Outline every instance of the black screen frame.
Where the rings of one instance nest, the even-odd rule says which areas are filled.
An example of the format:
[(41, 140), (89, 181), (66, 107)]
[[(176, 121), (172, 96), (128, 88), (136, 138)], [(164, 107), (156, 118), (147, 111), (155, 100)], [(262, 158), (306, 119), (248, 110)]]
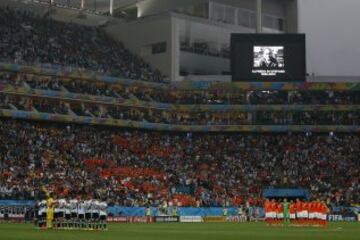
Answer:
[[(231, 35), (231, 65), (232, 81), (237, 82), (302, 82), (306, 81), (306, 38), (305, 34), (241, 34), (237, 33)], [(262, 76), (259, 74), (253, 73), (254, 46), (284, 46), (285, 74), (279, 74), (275, 76)]]

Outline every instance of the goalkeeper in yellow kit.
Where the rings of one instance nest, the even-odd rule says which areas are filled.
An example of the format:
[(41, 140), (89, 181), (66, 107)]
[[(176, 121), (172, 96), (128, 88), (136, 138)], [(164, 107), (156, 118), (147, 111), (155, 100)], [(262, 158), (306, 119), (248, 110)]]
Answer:
[(52, 225), (54, 217), (54, 207), (55, 203), (54, 199), (50, 196), (47, 200), (47, 228), (50, 229), (52, 228)]
[(52, 229), (52, 225), (54, 217), (54, 212), (55, 202), (53, 198), (51, 193), (49, 194), (47, 190), (44, 188), (43, 187), (44, 192), (45, 192), (48, 199), (47, 200), (47, 208), (46, 225), (47, 229)]

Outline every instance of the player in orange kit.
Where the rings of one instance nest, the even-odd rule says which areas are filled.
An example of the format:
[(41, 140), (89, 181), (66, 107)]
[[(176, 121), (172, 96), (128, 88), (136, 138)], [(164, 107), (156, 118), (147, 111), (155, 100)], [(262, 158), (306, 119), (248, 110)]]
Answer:
[(303, 203), (300, 199), (296, 199), (295, 207), (296, 213), (296, 222), (295, 220), (296, 225), (300, 225), (302, 224), (303, 216), (302, 218), (303, 210)]
[(296, 208), (295, 204), (292, 200), (290, 201), (289, 210), (290, 224), (292, 225), (296, 223)]
[(322, 205), (319, 199), (318, 198), (315, 202), (315, 223), (317, 226), (321, 226), (322, 217), (321, 208)]
[(321, 226), (326, 227), (327, 225), (327, 214), (329, 210), (325, 203), (326, 202), (322, 202), (320, 206), (320, 210), (321, 222), (320, 220)]
[(315, 222), (315, 204), (312, 200), (311, 202), (307, 203), (308, 209), (308, 223), (309, 225), (313, 225)]
[(276, 224), (277, 222), (276, 218), (277, 219), (276, 213), (277, 205), (277, 204), (274, 199), (272, 199), (269, 210), (270, 212), (270, 220), (271, 224)]
[(267, 199), (266, 198), (264, 205), (265, 215), (265, 219), (267, 223), (268, 227), (269, 226), (272, 224), (271, 221), (271, 202)]
[(276, 212), (277, 221), (275, 222), (278, 224), (283, 224), (284, 215), (283, 212), (283, 205), (280, 201), (280, 203), (277, 203)]
[(302, 213), (302, 217), (301, 224), (304, 225), (308, 225), (309, 221), (309, 203), (305, 202), (302, 205), (303, 210)]

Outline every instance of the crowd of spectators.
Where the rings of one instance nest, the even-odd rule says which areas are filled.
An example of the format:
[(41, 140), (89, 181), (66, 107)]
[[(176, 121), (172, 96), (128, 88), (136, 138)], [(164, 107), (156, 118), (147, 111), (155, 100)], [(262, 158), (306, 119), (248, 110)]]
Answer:
[(210, 134), (149, 132), (82, 125), (70, 125), (50, 123), (39, 123), (2, 119), (0, 123), (0, 199), (36, 199), (41, 196), (44, 187), (53, 191), (59, 197), (90, 197), (103, 199), (112, 204), (127, 206), (157, 206), (165, 201), (170, 205), (187, 206), (236, 206), (247, 202), (253, 205), (259, 205), (263, 202), (262, 193), (263, 187), (301, 187), (309, 190), (313, 197), (325, 200), (335, 206), (360, 203), (360, 168), (359, 164), (360, 148), (360, 135), (272, 134)]
[(0, 61), (8, 63), (31, 64), (49, 64), (60, 67), (70, 67), (80, 70), (87, 70), (95, 71), (101, 74), (140, 80), (149, 81), (163, 82), (164, 78), (158, 70), (153, 70), (148, 63), (144, 62), (140, 57), (136, 56), (126, 49), (123, 44), (114, 40), (109, 36), (102, 29), (98, 28), (82, 26), (71, 23), (57, 22), (46, 16), (36, 16), (30, 12), (22, 11), (9, 8), (0, 8)]
[(328, 91), (324, 90), (314, 91), (251, 91), (223, 89), (202, 91), (178, 90), (168, 90), (135, 86), (127, 86), (119, 84), (108, 84), (104, 82), (99, 82), (82, 80), (66, 79), (59, 80), (59, 78), (54, 76), (39, 75), (10, 72), (0, 72), (0, 83), (18, 86), (23, 86), (25, 82), (29, 87), (35, 89), (59, 91), (65, 91), (88, 95), (111, 97), (121, 99), (133, 99), (146, 102), (156, 102), (173, 104), (198, 105), (245, 105), (249, 104), (254, 105), (355, 105), (360, 104), (360, 91)]
[(209, 111), (182, 111), (175, 109), (164, 110), (164, 109), (141, 108), (130, 106), (123, 106), (108, 104), (103, 104), (62, 99), (35, 97), (7, 94), (0, 93), (0, 105), (2, 109), (8, 109), (28, 111), (35, 111), (43, 113), (58, 114), (63, 114), (102, 118), (109, 118), (114, 119), (153, 123), (188, 125), (339, 125), (356, 126), (360, 125), (360, 111), (299, 111), (254, 111), (250, 112), (238, 111), (217, 111), (213, 112)]
[[(38, 199), (43, 196), (42, 188), (52, 189), (58, 197), (87, 197), (107, 200), (111, 205), (136, 206), (159, 205), (165, 201), (168, 205), (189, 206), (237, 206), (241, 204), (262, 205), (262, 188), (267, 187), (302, 187), (308, 189), (314, 198), (320, 198), (336, 206), (360, 203), (360, 135), (272, 134), (210, 134), (149, 132), (80, 125), (70, 125), (50, 123), (40, 123), (0, 119), (0, 199)], [(24, 64), (49, 64), (85, 70), (92, 70), (102, 74), (147, 81), (164, 82), (163, 76), (138, 57), (130, 53), (122, 44), (111, 39), (103, 30), (74, 24), (57, 22), (47, 17), (34, 16), (32, 13), (0, 8), (0, 61)], [(159, 123), (194, 125), (255, 125), (262, 124), (281, 125), (285, 124), (304, 125), (360, 125), (360, 113), (355, 111), (293, 112), (270, 111), (250, 112), (191, 112), (134, 107), (126, 107), (108, 104), (84, 102), (75, 100), (24, 96), (20, 94), (0, 93), (0, 108), (18, 110)], [(0, 76), (0, 84), (10, 84), (14, 86), (56, 91), (62, 91), (123, 99), (137, 99), (142, 101), (181, 104), (332, 104), (360, 104), (360, 92), (322, 91), (233, 91), (228, 89), (213, 91), (183, 91), (130, 87), (47, 76), (2, 72)]]

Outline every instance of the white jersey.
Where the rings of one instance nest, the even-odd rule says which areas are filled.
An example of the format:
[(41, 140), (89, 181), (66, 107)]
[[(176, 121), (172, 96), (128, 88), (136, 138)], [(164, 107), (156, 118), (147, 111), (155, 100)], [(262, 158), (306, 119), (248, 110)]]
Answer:
[(41, 215), (47, 212), (47, 202), (44, 200), (42, 200), (39, 204), (39, 209), (38, 214)]
[(92, 200), (88, 200), (83, 202), (84, 206), (85, 213), (91, 213)]
[(66, 201), (65, 206), (65, 213), (66, 215), (70, 215), (71, 213), (71, 207), (70, 202)]
[(77, 213), (78, 211), (78, 200), (74, 199), (75, 200), (70, 200), (70, 209), (71, 213)]
[(37, 211), (38, 215), (41, 215), (42, 214), (41, 209), (42, 211), (41, 206), (41, 202), (38, 202), (37, 205), (38, 209), (38, 213)]
[(107, 207), (108, 207), (106, 202), (102, 202), (99, 204), (100, 210), (100, 216), (107, 216)]
[(94, 215), (94, 213), (97, 214), (95, 213), (99, 214), (100, 210), (100, 202), (96, 200), (93, 200), (91, 206), (91, 211)]
[(85, 203), (82, 201), (81, 200), (78, 204), (78, 214), (80, 215), (84, 215), (85, 213)]
[(57, 207), (55, 208), (55, 212), (59, 212), (63, 213), (65, 212), (66, 204), (66, 200), (64, 199), (59, 199), (57, 202)]

